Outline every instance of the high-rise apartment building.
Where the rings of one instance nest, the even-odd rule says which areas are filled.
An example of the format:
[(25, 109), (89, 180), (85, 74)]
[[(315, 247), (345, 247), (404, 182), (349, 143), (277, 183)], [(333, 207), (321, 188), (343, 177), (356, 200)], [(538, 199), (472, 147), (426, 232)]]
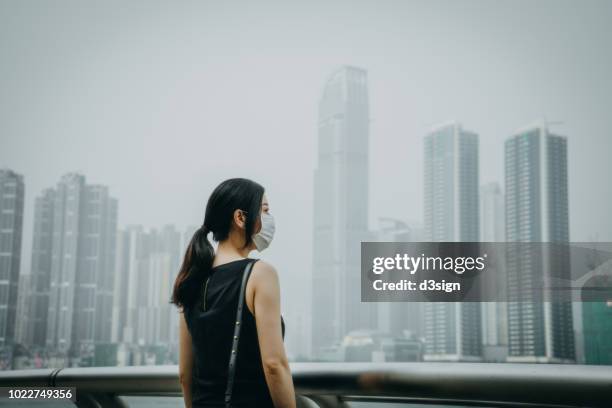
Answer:
[[(545, 123), (537, 123), (519, 130), (505, 141), (505, 184), (506, 242), (532, 242), (569, 243), (568, 187), (567, 164), (567, 138), (550, 133)], [(509, 299), (515, 300), (508, 303), (508, 324), (509, 342), (508, 361), (529, 362), (570, 362), (575, 360), (573, 325), (571, 302), (541, 301), (547, 296), (542, 292), (537, 298), (533, 288), (541, 287), (552, 279), (569, 279), (569, 251), (519, 250), (507, 254), (506, 265)]]
[[(424, 157), (424, 200), (425, 242), (479, 242), (479, 172), (478, 135), (463, 129), (459, 123), (452, 122), (435, 127), (425, 136)], [(480, 304), (473, 302), (460, 303), (444, 302), (428, 302), (424, 304), (423, 325), (426, 340), (424, 360), (453, 361), (475, 361), (480, 359), (482, 354), (481, 325), (481, 313)]]
[(0, 170), (0, 346), (10, 346), (15, 340), (17, 303), (21, 256), (24, 202), (24, 193), (25, 189), (23, 176), (5, 168)]
[[(112, 319), (113, 282), (117, 217), (117, 200), (111, 197), (106, 186), (86, 184), (85, 176), (76, 173), (66, 173), (59, 181), (54, 191), (51, 240), (51, 265), (49, 279), (49, 295), (46, 338), (46, 345), (52, 350), (76, 356), (92, 353), (94, 344), (110, 342)], [(46, 248), (48, 244), (39, 236), (33, 239)], [(42, 229), (37, 232), (48, 235), (48, 231)], [(41, 275), (36, 279), (45, 280)], [(45, 218), (39, 214), (35, 218)], [(43, 273), (43, 267), (38, 272)]]
[(29, 307), (26, 314), (27, 328), (24, 339), (24, 343), (34, 347), (41, 348), (45, 347), (46, 341), (49, 306), (49, 294), (50, 286), (53, 224), (54, 216), (55, 188), (46, 188), (35, 199), (33, 236), (31, 257), (30, 284), (27, 299)]

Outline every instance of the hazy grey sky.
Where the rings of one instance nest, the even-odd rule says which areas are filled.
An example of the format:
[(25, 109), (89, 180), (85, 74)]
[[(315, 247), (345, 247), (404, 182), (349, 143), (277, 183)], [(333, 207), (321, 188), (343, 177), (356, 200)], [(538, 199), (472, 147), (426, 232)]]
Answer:
[(368, 70), (371, 109), (370, 158), (370, 220), (373, 228), (378, 215), (422, 221), (422, 138), (430, 125), (454, 119), (480, 134), (481, 182), (503, 181), (503, 142), (513, 131), (541, 117), (564, 123), (550, 128), (569, 137), (570, 234), (573, 241), (612, 240), (611, 126), (612, 86), (612, 1), (502, 1), (234, 2), (0, 1), (0, 164), (23, 174), (26, 182), (25, 234), (22, 271), (29, 272), (34, 197), (68, 171), (81, 171), (90, 183), (107, 184), (119, 202), (119, 226), (138, 222), (147, 226), (201, 224), (209, 192), (224, 178), (239, 176), (252, 178), (265, 186), (278, 227), (274, 242), (264, 255), (278, 267), (283, 285), (308, 285), (311, 254), (313, 170), (316, 166), (317, 104), (326, 76), (341, 64), (357, 65)]

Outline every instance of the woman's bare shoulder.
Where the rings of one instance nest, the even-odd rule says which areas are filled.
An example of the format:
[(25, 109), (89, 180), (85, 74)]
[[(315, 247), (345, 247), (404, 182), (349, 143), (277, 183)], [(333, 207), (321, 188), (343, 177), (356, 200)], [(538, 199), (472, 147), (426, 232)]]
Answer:
[(255, 279), (259, 281), (274, 281), (278, 282), (278, 273), (276, 269), (272, 264), (261, 259), (255, 262), (252, 270), (252, 274)]

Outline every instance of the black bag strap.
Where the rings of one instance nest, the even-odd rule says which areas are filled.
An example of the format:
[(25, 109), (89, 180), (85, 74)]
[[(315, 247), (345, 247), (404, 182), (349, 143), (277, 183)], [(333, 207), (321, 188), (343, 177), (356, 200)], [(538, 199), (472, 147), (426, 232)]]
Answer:
[(231, 403), (232, 391), (235, 373), (236, 359), (238, 351), (238, 345), (240, 334), (242, 315), (242, 310), (244, 302), (246, 283), (251, 271), (252, 266), (257, 260), (251, 260), (246, 264), (243, 274), (242, 279), (235, 322), (233, 339), (229, 362), (227, 387), (225, 393), (225, 408), (231, 408)]

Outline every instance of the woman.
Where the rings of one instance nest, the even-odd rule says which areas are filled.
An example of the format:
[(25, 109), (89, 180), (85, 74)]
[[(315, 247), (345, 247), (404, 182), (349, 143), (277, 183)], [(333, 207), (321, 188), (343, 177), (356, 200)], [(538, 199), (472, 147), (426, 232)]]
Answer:
[[(270, 263), (247, 257), (254, 248), (262, 252), (271, 242), (274, 232), (274, 222), (263, 186), (245, 178), (233, 178), (222, 182), (212, 193), (207, 203), (203, 225), (196, 231), (187, 248), (181, 268), (175, 282), (171, 302), (179, 307), (179, 376), (186, 407), (223, 407), (228, 375), (228, 366), (233, 338), (238, 300), (243, 272), (248, 262), (254, 262), (246, 286), (231, 401), (233, 407), (295, 407), (295, 396), (292, 379), (284, 347), (284, 322), (280, 313), (280, 294), (278, 273)], [(207, 236), (210, 231), (218, 244), (216, 254)]]

